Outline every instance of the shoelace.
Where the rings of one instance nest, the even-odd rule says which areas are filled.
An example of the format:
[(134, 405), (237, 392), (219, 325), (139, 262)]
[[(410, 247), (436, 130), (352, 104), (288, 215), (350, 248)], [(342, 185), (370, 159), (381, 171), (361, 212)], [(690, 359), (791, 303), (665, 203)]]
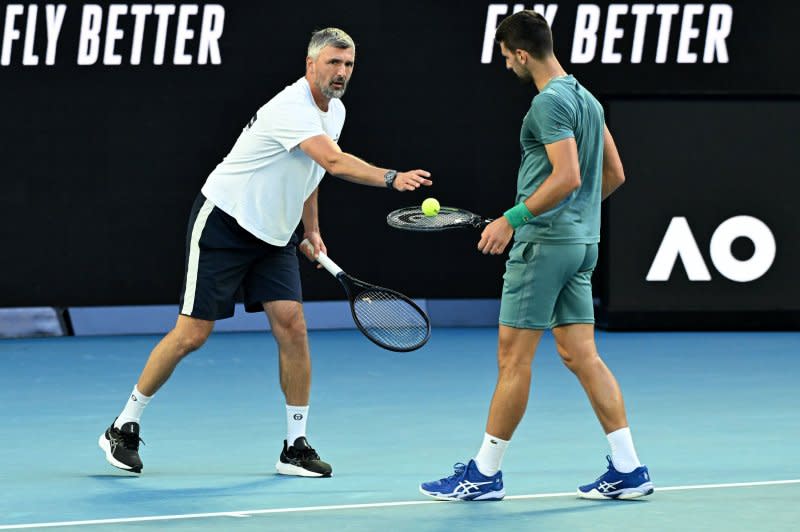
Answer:
[(612, 470), (613, 464), (611, 457), (607, 455), (606, 458), (608, 462), (607, 471), (607, 472), (600, 475), (595, 481), (596, 482), (600, 480), (606, 475), (608, 471)]
[(303, 449), (299, 449), (292, 447), (294, 456), (302, 460), (319, 460), (320, 458), (315, 449), (311, 448)]
[(451, 481), (463, 475), (467, 466), (463, 463), (459, 462), (453, 465), (454, 470), (454, 474), (450, 476), (443, 480)]
[(138, 434), (123, 432), (120, 430), (115, 428), (116, 434), (123, 441), (123, 445), (126, 449), (131, 450), (138, 451), (139, 446), (139, 442), (145, 443)]

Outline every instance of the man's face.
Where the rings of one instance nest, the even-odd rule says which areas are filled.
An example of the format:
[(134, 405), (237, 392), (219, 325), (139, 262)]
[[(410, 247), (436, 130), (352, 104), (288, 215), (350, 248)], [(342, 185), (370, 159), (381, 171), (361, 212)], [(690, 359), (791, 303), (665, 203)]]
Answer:
[(326, 46), (320, 52), (316, 59), (308, 59), (314, 82), (325, 97), (330, 98), (341, 98), (345, 92), (348, 83), (353, 71), (355, 52), (354, 48), (343, 49), (332, 46)]
[(520, 62), (519, 57), (524, 52), (518, 51), (512, 51), (506, 47), (505, 43), (501, 41), (500, 46), (501, 52), (504, 58), (505, 58), (506, 68), (512, 70), (523, 83), (532, 82), (532, 76), (523, 63)]

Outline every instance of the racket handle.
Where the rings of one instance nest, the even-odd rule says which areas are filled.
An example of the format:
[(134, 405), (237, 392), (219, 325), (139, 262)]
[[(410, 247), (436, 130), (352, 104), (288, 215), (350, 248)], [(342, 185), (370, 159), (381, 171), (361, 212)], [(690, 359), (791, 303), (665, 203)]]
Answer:
[(335, 277), (343, 271), (340, 267), (323, 252), (320, 251), (316, 258), (313, 257), (313, 245), (306, 239), (304, 239), (299, 246), (301, 250), (310, 260), (318, 262), (329, 272)]

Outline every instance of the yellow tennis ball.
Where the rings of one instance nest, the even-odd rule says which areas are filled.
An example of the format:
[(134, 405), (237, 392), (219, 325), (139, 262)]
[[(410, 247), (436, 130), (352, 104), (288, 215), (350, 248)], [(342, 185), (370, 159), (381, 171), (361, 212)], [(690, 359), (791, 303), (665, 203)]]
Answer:
[(427, 216), (432, 217), (438, 215), (440, 209), (440, 205), (438, 201), (434, 198), (426, 198), (422, 203), (421, 208), (423, 213)]

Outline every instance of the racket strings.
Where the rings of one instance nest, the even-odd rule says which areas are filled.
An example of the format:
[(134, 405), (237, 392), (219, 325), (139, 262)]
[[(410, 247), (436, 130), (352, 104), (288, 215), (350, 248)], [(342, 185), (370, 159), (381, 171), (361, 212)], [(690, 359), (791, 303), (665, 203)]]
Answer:
[(451, 227), (456, 227), (474, 224), (476, 216), (471, 213), (458, 209), (446, 207), (442, 207), (437, 216), (427, 216), (418, 208), (414, 207), (412, 208), (400, 209), (389, 214), (387, 218), (387, 222), (394, 227), (405, 227), (419, 229), (431, 229)]
[(378, 341), (390, 346), (398, 348), (410, 348), (421, 344), (427, 339), (429, 327), (427, 319), (421, 314), (419, 310), (406, 300), (393, 293), (379, 290), (366, 290), (358, 295), (354, 301), (354, 311), (358, 320), (367, 333)]

